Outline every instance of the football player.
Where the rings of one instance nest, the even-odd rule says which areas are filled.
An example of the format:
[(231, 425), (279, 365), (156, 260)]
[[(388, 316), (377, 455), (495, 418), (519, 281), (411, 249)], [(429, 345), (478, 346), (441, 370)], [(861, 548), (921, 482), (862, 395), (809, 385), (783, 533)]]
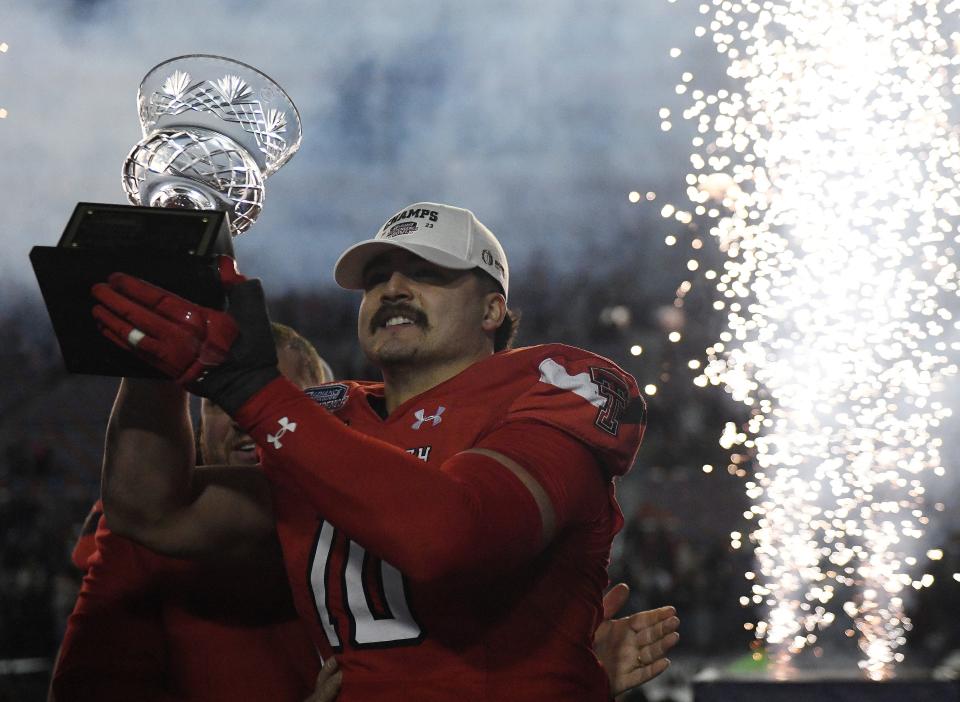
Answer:
[[(509, 272), (505, 253), (492, 233), (467, 209), (418, 202), (392, 216), (373, 239), (348, 248), (336, 265), (335, 277), (342, 286), (363, 291), (357, 325), (361, 348), (383, 373), (383, 383), (330, 383), (307, 396), (278, 373), (260, 282), (246, 279), (225, 265), (222, 272), (230, 303), (226, 313), (202, 307), (120, 273), (94, 288), (96, 317), (106, 337), (156, 366), (182, 386), (214, 401), (254, 438), (261, 450), (263, 471), (272, 485), (274, 515), (296, 608), (324, 658), (335, 655), (344, 674), (341, 700), (607, 700), (612, 688), (593, 651), (612, 536), (623, 526), (612, 480), (630, 469), (643, 433), (646, 409), (633, 378), (609, 360), (563, 344), (508, 350), (517, 318), (508, 310)], [(183, 394), (126, 382), (111, 417), (104, 468), (104, 496), (110, 527), (170, 556), (190, 556), (240, 550), (256, 553), (274, 526), (258, 499), (218, 483), (191, 488), (190, 427)], [(657, 640), (666, 648), (676, 640), (671, 631)], [(148, 446), (151, 466), (134, 460)], [(663, 620), (662, 632), (674, 625), (672, 615)]]

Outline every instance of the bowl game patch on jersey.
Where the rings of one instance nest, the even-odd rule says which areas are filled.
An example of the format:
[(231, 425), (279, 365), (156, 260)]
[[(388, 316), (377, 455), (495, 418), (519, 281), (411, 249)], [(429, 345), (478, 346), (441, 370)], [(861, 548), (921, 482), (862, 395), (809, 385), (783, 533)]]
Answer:
[(321, 386), (307, 388), (304, 391), (309, 397), (329, 411), (334, 412), (340, 409), (346, 404), (348, 397), (348, 385), (341, 383), (334, 383)]

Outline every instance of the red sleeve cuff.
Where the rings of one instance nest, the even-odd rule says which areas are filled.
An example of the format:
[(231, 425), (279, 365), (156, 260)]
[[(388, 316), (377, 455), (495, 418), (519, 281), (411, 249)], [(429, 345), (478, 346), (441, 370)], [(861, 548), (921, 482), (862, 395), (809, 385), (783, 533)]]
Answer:
[(234, 419), (240, 427), (250, 434), (258, 442), (272, 432), (276, 433), (280, 428), (280, 418), (289, 415), (293, 409), (305, 404), (316, 405), (302, 391), (284, 377), (278, 377), (266, 385), (246, 401), (234, 415)]

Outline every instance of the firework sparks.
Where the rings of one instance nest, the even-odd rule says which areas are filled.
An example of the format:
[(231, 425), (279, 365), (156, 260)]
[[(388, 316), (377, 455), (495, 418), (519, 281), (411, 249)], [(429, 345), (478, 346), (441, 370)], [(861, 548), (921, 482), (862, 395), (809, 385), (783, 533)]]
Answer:
[[(903, 608), (905, 591), (930, 585), (932, 576), (915, 576), (926, 517), (925, 483), (942, 474), (937, 429), (951, 411), (939, 400), (946, 378), (957, 372), (949, 354), (960, 347), (949, 339), (959, 327), (953, 316), (958, 288), (955, 244), (960, 203), (960, 138), (949, 121), (950, 101), (960, 90), (954, 47), (960, 34), (945, 32), (946, 18), (960, 3), (914, 0), (863, 3), (856, 0), (787, 0), (777, 3), (715, 1), (699, 7), (707, 22), (694, 33), (710, 37), (729, 62), (728, 74), (743, 91), (704, 93), (685, 72), (676, 92), (690, 98), (682, 116), (697, 126), (688, 191), (692, 212), (666, 204), (660, 214), (683, 224), (706, 217), (725, 260), (722, 271), (705, 270), (694, 257), (688, 266), (718, 292), (713, 308), (726, 314), (727, 328), (709, 349), (697, 385), (720, 384), (752, 413), (746, 428), (729, 423), (720, 440), (724, 448), (752, 453), (755, 476), (745, 484), (753, 505), (748, 513), (759, 573), (747, 573), (753, 591), (740, 602), (765, 606), (767, 617), (753, 628), (783, 666), (840, 616), (848, 617), (857, 633), (863, 673), (876, 680), (890, 675), (911, 624)], [(660, 110), (662, 129), (671, 129), (669, 109)], [(680, 303), (692, 284), (687, 281), (678, 292)]]

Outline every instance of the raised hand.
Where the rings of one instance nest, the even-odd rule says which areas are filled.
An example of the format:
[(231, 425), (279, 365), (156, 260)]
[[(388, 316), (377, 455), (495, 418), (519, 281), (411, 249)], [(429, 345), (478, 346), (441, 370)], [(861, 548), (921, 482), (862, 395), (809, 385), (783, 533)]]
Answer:
[(630, 591), (626, 584), (618, 583), (603, 598), (604, 620), (597, 629), (594, 640), (594, 650), (607, 672), (611, 687), (611, 692), (615, 696), (655, 678), (669, 667), (670, 661), (664, 656), (679, 640), (679, 620), (673, 607), (666, 607), (638, 612), (624, 618), (616, 619), (612, 618), (626, 602)]
[(260, 283), (255, 279), (248, 280), (237, 272), (232, 259), (221, 256), (220, 277), (227, 294), (228, 306), (226, 311), (215, 310), (192, 302), (137, 278), (121, 273), (112, 273), (107, 282), (95, 285), (91, 292), (98, 303), (91, 311), (103, 334), (115, 344), (135, 354), (193, 393), (210, 398), (229, 413), (233, 412), (262, 387), (278, 376), (276, 351)]
[(120, 347), (133, 352), (178, 383), (185, 386), (196, 381), (209, 368), (224, 362), (239, 333), (237, 323), (228, 313), (201, 306), (137, 278), (121, 273), (113, 273), (106, 283), (97, 284), (91, 291), (99, 304), (93, 308), (92, 313), (104, 336)]

